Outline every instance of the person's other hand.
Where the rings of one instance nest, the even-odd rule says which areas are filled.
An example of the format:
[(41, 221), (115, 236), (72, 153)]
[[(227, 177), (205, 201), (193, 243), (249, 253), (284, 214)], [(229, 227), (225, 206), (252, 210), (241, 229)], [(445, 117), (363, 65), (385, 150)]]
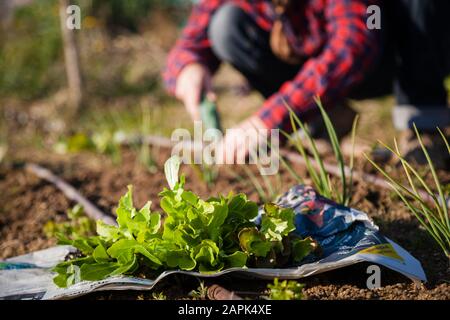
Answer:
[(201, 102), (203, 92), (207, 94), (210, 99), (215, 99), (211, 89), (211, 75), (208, 69), (202, 65), (195, 62), (184, 67), (178, 76), (176, 84), (175, 96), (184, 103), (186, 109), (190, 115), (193, 121), (200, 121), (200, 113), (199, 106)]
[(263, 135), (264, 131), (262, 130), (269, 130), (259, 117), (253, 116), (241, 122), (238, 126), (228, 131), (224, 138), (219, 144), (216, 150), (216, 161), (219, 163), (225, 163), (229, 164), (233, 163), (237, 163), (236, 160), (243, 161), (248, 154), (258, 146), (259, 143), (267, 143), (267, 141), (258, 141), (263, 137), (267, 139), (270, 135)]

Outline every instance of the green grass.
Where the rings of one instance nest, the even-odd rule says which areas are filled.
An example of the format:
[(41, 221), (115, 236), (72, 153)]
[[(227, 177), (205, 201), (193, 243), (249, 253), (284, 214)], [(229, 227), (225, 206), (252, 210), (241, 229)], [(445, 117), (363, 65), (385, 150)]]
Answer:
[[(414, 129), (422, 150), (427, 160), (427, 167), (432, 176), (434, 184), (434, 189), (424, 180), (423, 175), (419, 170), (413, 167), (400, 153), (397, 141), (394, 139), (394, 149), (383, 143), (382, 144), (396, 156), (400, 161), (404, 173), (407, 179), (408, 183), (404, 183), (399, 180), (382, 168), (366, 155), (366, 157), (371, 164), (387, 178), (392, 189), (400, 198), (410, 211), (417, 219), (422, 226), (441, 248), (447, 258), (450, 259), (450, 221), (447, 201), (449, 194), (448, 189), (441, 184), (432, 160), (415, 125)], [(446, 138), (440, 129), (438, 129), (446, 145), (447, 149), (450, 155), (450, 147)], [(424, 197), (419, 191), (422, 188), (426, 192), (428, 198)]]

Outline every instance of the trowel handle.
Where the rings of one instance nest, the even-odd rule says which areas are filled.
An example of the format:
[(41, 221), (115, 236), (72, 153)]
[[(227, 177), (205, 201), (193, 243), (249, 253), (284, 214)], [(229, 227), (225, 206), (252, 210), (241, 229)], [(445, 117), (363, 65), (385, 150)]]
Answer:
[(200, 107), (201, 120), (202, 120), (205, 130), (208, 129), (217, 129), (221, 131), (221, 127), (219, 113), (218, 115), (217, 105), (215, 101), (211, 101), (206, 95), (203, 95), (203, 98)]

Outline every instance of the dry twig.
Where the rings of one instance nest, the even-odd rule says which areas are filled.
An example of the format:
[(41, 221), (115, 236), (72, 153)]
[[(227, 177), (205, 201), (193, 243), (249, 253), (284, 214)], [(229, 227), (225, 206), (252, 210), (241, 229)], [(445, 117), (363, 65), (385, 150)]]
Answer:
[(54, 174), (49, 170), (36, 164), (30, 163), (25, 165), (25, 169), (29, 172), (32, 173), (38, 177), (51, 183), (57, 188), (64, 193), (67, 198), (76, 202), (82, 206), (86, 215), (95, 220), (101, 220), (110, 225), (115, 225), (116, 223), (113, 217), (104, 213), (100, 210), (86, 198), (82, 195), (72, 186)]

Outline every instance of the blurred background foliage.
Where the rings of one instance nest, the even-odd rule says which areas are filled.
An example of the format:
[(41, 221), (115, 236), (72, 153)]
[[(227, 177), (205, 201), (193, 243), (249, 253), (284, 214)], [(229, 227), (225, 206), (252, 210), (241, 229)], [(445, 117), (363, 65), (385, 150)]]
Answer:
[[(138, 32), (141, 24), (151, 10), (158, 10), (170, 8), (182, 8), (188, 6), (191, 2), (188, 0), (135, 0), (131, 1), (115, 0), (90, 0), (86, 1), (78, 1), (85, 3), (85, 7), (90, 7), (90, 14), (98, 17), (107, 23), (109, 29), (116, 30), (121, 28), (130, 31)], [(177, 18), (176, 13), (178, 12), (171, 10), (171, 18)]]
[(62, 41), (60, 36), (58, 10), (56, 0), (39, 0), (28, 6), (24, 6), (16, 10), (9, 24), (3, 27), (0, 36), (0, 95), (16, 95), (24, 99), (36, 98), (47, 94), (59, 79), (60, 70), (55, 70), (54, 65), (62, 59)]
[[(64, 87), (65, 83), (62, 42), (61, 38), (58, 11), (58, 0), (0, 0), (7, 1), (13, 4), (23, 2), (28, 4), (13, 9), (7, 22), (0, 20), (0, 97), (16, 97), (23, 101), (27, 101), (44, 97)], [(170, 14), (166, 15), (176, 26), (181, 26), (190, 4), (190, 0), (75, 0), (70, 3), (80, 5), (82, 14), (82, 30), (77, 32), (77, 38), (93, 38), (92, 33), (105, 32), (110, 38), (126, 33), (142, 33), (152, 25), (150, 16), (156, 12), (162, 12), (170, 10)], [(84, 65), (84, 69), (89, 71), (84, 75), (89, 77), (104, 65), (100, 62), (95, 66), (95, 56), (86, 56), (85, 52), (97, 53), (82, 46), (81, 50), (85, 60), (90, 61), (91, 65)], [(86, 46), (92, 46), (92, 41), (79, 39)], [(133, 88), (119, 88), (118, 92), (125, 91), (133, 92)], [(153, 88), (154, 84), (145, 86), (145, 90)], [(109, 86), (106, 91), (111, 90)]]

